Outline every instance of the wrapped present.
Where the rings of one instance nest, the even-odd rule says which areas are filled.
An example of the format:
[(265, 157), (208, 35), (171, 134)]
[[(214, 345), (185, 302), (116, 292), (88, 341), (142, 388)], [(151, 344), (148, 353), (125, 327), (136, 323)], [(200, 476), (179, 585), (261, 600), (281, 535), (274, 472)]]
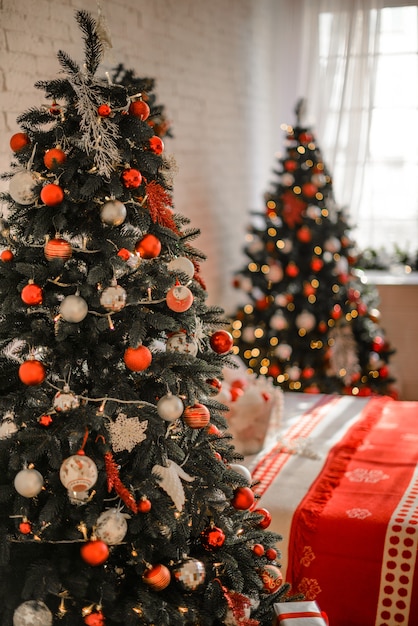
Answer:
[(222, 388), (216, 399), (227, 406), (228, 410), (225, 414), (228, 424), (228, 430), (233, 435), (235, 448), (241, 455), (249, 455), (258, 453), (262, 448), (268, 432), (277, 432), (280, 426), (282, 416), (284, 396), (282, 390), (265, 377), (247, 373), (243, 365), (238, 361), (238, 370), (225, 369), (222, 384)]
[(300, 601), (298, 602), (291, 602), (275, 603), (274, 608), (276, 616), (272, 626), (330, 626), (325, 612), (321, 611), (315, 601)]

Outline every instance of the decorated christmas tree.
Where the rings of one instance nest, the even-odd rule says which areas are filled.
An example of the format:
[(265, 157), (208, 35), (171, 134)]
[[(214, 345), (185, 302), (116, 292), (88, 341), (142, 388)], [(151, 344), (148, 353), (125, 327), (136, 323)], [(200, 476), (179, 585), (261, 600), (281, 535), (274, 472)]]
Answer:
[(389, 361), (392, 350), (381, 326), (376, 288), (362, 285), (355, 270), (357, 254), (345, 213), (335, 202), (331, 177), (311, 129), (301, 125), (302, 101), (296, 106), (297, 126), (286, 126), (285, 154), (278, 159), (277, 179), (265, 197), (265, 212), (256, 214), (249, 230), (245, 249), (249, 263), (234, 277), (234, 286), (242, 292), (244, 302), (234, 314), (233, 331), (236, 352), (252, 372), (269, 376), (285, 390), (361, 395), (393, 393)]
[(199, 268), (205, 256), (192, 245), (199, 232), (174, 210), (170, 166), (161, 137), (161, 109), (153, 113), (151, 88), (122, 69), (97, 78), (105, 47), (94, 19), (82, 10), (75, 15), (83, 36), (86, 58), (81, 66), (62, 51), (57, 54), (62, 71), (57, 79), (38, 82), (35, 86), (44, 92), (44, 103), (23, 113), (10, 143), (14, 154), (6, 178), (10, 183), (2, 198), (6, 210), (1, 225), (0, 295), (0, 527), (0, 613), (2, 626), (94, 626), (272, 624), (273, 604), (284, 599), (290, 588), (282, 582), (277, 545), (280, 537), (269, 531), (270, 513), (257, 507), (248, 470), (242, 465), (225, 425), (224, 407), (216, 400), (224, 367), (233, 366), (231, 338), (222, 308), (205, 305), (206, 292)]

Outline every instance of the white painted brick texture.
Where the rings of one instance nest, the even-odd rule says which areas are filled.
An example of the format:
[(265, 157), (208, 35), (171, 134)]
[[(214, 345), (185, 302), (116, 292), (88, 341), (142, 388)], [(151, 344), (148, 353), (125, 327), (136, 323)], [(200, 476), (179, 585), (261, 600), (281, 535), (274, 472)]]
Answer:
[[(100, 7), (109, 27), (113, 46), (106, 56), (103, 71), (121, 62), (141, 76), (150, 76), (156, 80), (158, 99), (165, 107), (173, 126), (174, 138), (166, 140), (166, 152), (174, 154), (178, 167), (174, 182), (175, 209), (191, 218), (191, 225), (201, 229), (201, 236), (195, 243), (208, 257), (201, 270), (208, 287), (208, 301), (231, 311), (237, 296), (231, 287), (233, 271), (240, 268), (244, 260), (242, 249), (250, 210), (260, 208), (265, 187), (273, 177), (274, 155), (282, 141), (275, 102), (275, 33), (272, 21), (275, 17), (275, 0), (101, 0)], [(82, 39), (73, 14), (82, 7), (97, 16), (97, 0), (0, 0), (0, 172), (8, 171), (11, 157), (9, 138), (18, 128), (15, 118), (28, 107), (43, 104), (43, 93), (32, 86), (36, 81), (55, 77), (60, 68), (55, 54), (61, 48), (77, 60), (82, 60)]]

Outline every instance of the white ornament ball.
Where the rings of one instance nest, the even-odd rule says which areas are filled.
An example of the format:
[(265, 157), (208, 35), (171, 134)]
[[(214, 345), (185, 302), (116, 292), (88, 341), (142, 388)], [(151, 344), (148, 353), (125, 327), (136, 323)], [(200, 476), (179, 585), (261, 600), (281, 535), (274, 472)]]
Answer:
[(326, 184), (327, 180), (325, 175), (320, 173), (312, 175), (311, 180), (311, 182), (315, 184), (318, 187), (322, 187)]
[(339, 252), (341, 247), (341, 243), (339, 239), (336, 237), (330, 237), (329, 239), (324, 242), (324, 249), (329, 252), (333, 254)]
[(251, 485), (252, 481), (252, 476), (250, 470), (246, 467), (240, 464), (230, 464), (229, 466), (231, 470), (233, 470), (242, 476), (246, 479), (249, 485)]
[(291, 366), (293, 367), (289, 367), (286, 371), (291, 381), (298, 381), (300, 377), (301, 371), (299, 367), (297, 366)]
[(119, 509), (114, 508), (105, 511), (99, 516), (96, 523), (95, 532), (97, 538), (103, 541), (108, 545), (115, 545), (122, 542), (127, 532), (128, 527), (126, 517)]
[(105, 288), (103, 291), (100, 298), (100, 304), (106, 309), (110, 311), (117, 312), (123, 309), (126, 303), (127, 295), (125, 289), (119, 285), (116, 285)]
[(64, 460), (60, 469), (60, 480), (69, 492), (83, 493), (87, 491), (96, 483), (98, 476), (97, 466), (91, 458), (85, 455), (79, 454), (75, 454)]
[(122, 224), (126, 219), (127, 211), (125, 205), (121, 202), (117, 200), (110, 200), (102, 205), (100, 214), (102, 222), (107, 225), (112, 226), (118, 226)]
[(283, 277), (283, 269), (281, 265), (279, 264), (272, 264), (269, 268), (269, 270), (266, 276), (267, 276), (268, 280), (274, 283), (281, 281)]
[(255, 328), (251, 326), (246, 326), (242, 331), (242, 340), (246, 343), (250, 343), (254, 342), (255, 338)]
[(36, 178), (34, 174), (28, 170), (24, 170), (15, 174), (10, 181), (9, 186), (9, 193), (14, 201), (22, 205), (31, 205), (35, 200), (36, 196), (34, 192), (34, 189), (36, 185)]
[(53, 622), (53, 615), (46, 605), (43, 601), (29, 600), (18, 606), (13, 615), (13, 626), (52, 626)]
[(196, 357), (198, 351), (198, 347), (197, 342), (190, 338), (183, 332), (177, 332), (170, 336), (167, 341), (166, 346), (166, 350), (169, 352), (173, 352), (185, 354), (189, 354)]
[(174, 395), (169, 393), (161, 397), (157, 403), (157, 411), (159, 415), (164, 421), (171, 422), (176, 420), (182, 415), (184, 410), (184, 406), (182, 400), (178, 397)]
[(42, 475), (35, 469), (24, 469), (19, 472), (15, 477), (14, 482), (14, 486), (17, 492), (21, 495), (25, 497), (30, 498), (34, 497), (39, 494), (42, 489), (44, 482)]
[(240, 279), (240, 287), (244, 292), (249, 293), (250, 293), (253, 287), (253, 283), (250, 277), (244, 276)]
[(169, 271), (174, 272), (185, 274), (190, 279), (194, 277), (195, 269), (193, 263), (186, 257), (177, 257), (169, 262), (167, 266)]
[(3, 417), (2, 421), (0, 425), (0, 440), (6, 439), (11, 437), (12, 435), (16, 433), (18, 429), (11, 413), (9, 413)]
[(318, 206), (314, 205), (309, 205), (306, 210), (306, 215), (311, 219), (315, 219), (321, 216), (321, 210)]
[(57, 412), (73, 410), (79, 406), (79, 401), (77, 397), (72, 393), (67, 385), (65, 385), (63, 391), (57, 392), (54, 398), (53, 402), (53, 406)]
[(302, 328), (309, 332), (315, 327), (316, 323), (316, 319), (314, 315), (308, 311), (303, 311), (296, 317), (295, 322), (296, 326), (300, 329)]
[(283, 185), (284, 186), (290, 187), (294, 183), (295, 179), (293, 175), (289, 173), (283, 173), (281, 177), (281, 182)]
[(270, 327), (274, 330), (280, 331), (286, 329), (288, 326), (288, 322), (286, 318), (281, 311), (278, 311), (271, 317), (270, 322)]
[(282, 360), (286, 360), (290, 359), (292, 352), (292, 347), (288, 344), (283, 343), (278, 345), (274, 351), (275, 355)]
[(288, 300), (286, 294), (282, 293), (280, 294), (278, 294), (275, 298), (275, 302), (278, 306), (283, 307), (283, 308), (287, 306), (288, 302)]
[(283, 246), (281, 249), (281, 251), (285, 254), (289, 254), (292, 250), (293, 248), (293, 244), (292, 240), (288, 239), (283, 239)]
[(82, 321), (87, 315), (88, 311), (88, 306), (85, 300), (81, 296), (75, 295), (70, 295), (65, 297), (60, 306), (59, 312), (61, 316), (65, 321), (73, 323), (77, 323)]

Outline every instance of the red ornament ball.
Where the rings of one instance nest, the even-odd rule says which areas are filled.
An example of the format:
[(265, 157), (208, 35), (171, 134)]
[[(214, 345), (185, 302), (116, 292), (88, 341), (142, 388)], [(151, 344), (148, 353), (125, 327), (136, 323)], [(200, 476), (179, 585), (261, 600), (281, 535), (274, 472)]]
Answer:
[(213, 351), (218, 354), (224, 354), (230, 351), (233, 345), (233, 338), (231, 334), (227, 331), (223, 330), (218, 330), (213, 333), (210, 338), (210, 345)]
[(292, 261), (290, 261), (286, 267), (285, 271), (288, 276), (292, 278), (295, 278), (299, 273), (299, 269), (296, 264)]
[(311, 269), (315, 272), (319, 272), (322, 268), (324, 264), (323, 260), (319, 258), (313, 258), (311, 262)]
[(252, 550), (255, 555), (260, 557), (263, 556), (263, 555), (265, 551), (264, 546), (261, 544), (255, 544), (252, 549)]
[(176, 285), (167, 292), (166, 298), (166, 302), (169, 309), (175, 312), (185, 312), (192, 306), (194, 299), (193, 295), (189, 288), (185, 286), (180, 285)]
[(212, 551), (217, 549), (221, 547), (224, 543), (226, 538), (224, 533), (221, 528), (214, 526), (210, 526), (201, 532), (200, 536), (200, 540), (203, 547), (208, 551)]
[(158, 257), (161, 251), (162, 246), (160, 240), (154, 235), (149, 233), (144, 236), (135, 246), (135, 252), (145, 259), (149, 259)]
[(243, 389), (239, 387), (232, 387), (231, 385), (230, 392), (231, 399), (234, 403), (238, 398), (243, 396), (245, 392), (244, 389)]
[(64, 163), (66, 159), (66, 155), (64, 151), (59, 148), (52, 148), (45, 153), (43, 161), (45, 165), (48, 169), (52, 170), (56, 168)]
[(378, 353), (382, 352), (384, 348), (385, 344), (384, 338), (380, 336), (376, 336), (373, 341), (372, 344), (372, 350)]
[(157, 564), (146, 570), (142, 577), (145, 584), (155, 591), (161, 591), (167, 587), (170, 584), (171, 576), (169, 569), (165, 566), (161, 564)]
[(10, 146), (13, 151), (16, 152), (20, 151), (21, 149), (30, 144), (30, 140), (27, 134), (22, 132), (20, 132), (13, 135), (10, 140)]
[(331, 317), (335, 320), (336, 320), (340, 319), (343, 313), (341, 306), (342, 305), (336, 304), (335, 304), (331, 312)]
[(253, 505), (255, 498), (254, 493), (250, 487), (239, 487), (234, 490), (234, 495), (231, 504), (235, 509), (240, 510), (247, 510)]
[(268, 548), (265, 553), (266, 558), (271, 561), (274, 561), (277, 557), (278, 553), (276, 552), (278, 551), (273, 548)]
[(210, 420), (210, 413), (207, 407), (200, 403), (196, 403), (193, 405), (189, 406), (184, 409), (183, 416), (184, 421), (190, 428), (195, 429), (203, 428), (207, 426)]
[(104, 117), (106, 118), (110, 116), (112, 112), (111, 107), (107, 104), (101, 104), (97, 109), (98, 114), (100, 117)]
[(138, 372), (146, 370), (152, 362), (152, 354), (146, 346), (141, 345), (136, 348), (128, 347), (125, 351), (124, 356), (124, 360), (126, 367), (132, 371)]
[(283, 576), (281, 571), (276, 565), (266, 564), (259, 572), (263, 585), (263, 591), (269, 594), (273, 594), (276, 593), (283, 583)]
[(139, 170), (132, 168), (126, 168), (121, 175), (121, 179), (123, 184), (125, 188), (129, 189), (133, 189), (137, 188), (141, 185), (142, 181), (142, 176)]
[(13, 252), (11, 250), (7, 249), (5, 250), (3, 250), (0, 255), (0, 259), (4, 262), (9, 262), (13, 260), (14, 256)]
[(29, 306), (33, 306), (40, 305), (43, 300), (43, 292), (42, 288), (37, 285), (33, 283), (30, 283), (22, 289), (21, 296), (22, 301)]
[(129, 107), (129, 113), (134, 116), (139, 118), (144, 121), (149, 117), (150, 113), (150, 109), (147, 103), (142, 100), (138, 100), (131, 103)]
[(70, 243), (64, 239), (59, 238), (55, 238), (50, 240), (45, 244), (44, 251), (45, 256), (47, 260), (51, 261), (57, 259), (63, 261), (68, 260), (72, 255), (72, 248)]
[(147, 497), (143, 496), (138, 502), (137, 504), (137, 508), (138, 512), (143, 513), (147, 513), (151, 510), (152, 506), (151, 502)]
[(286, 160), (284, 163), (284, 169), (288, 172), (293, 172), (297, 169), (298, 165), (296, 161), (292, 160)]
[(130, 258), (132, 254), (129, 250), (125, 248), (121, 248), (118, 252), (117, 255), (125, 261), (128, 261)]
[(307, 182), (302, 185), (302, 194), (306, 197), (311, 198), (315, 196), (318, 190), (317, 186), (311, 182)]
[(253, 512), (259, 515), (263, 515), (261, 520), (257, 522), (257, 524), (260, 528), (265, 529), (269, 527), (271, 523), (272, 519), (271, 515), (269, 511), (263, 508), (257, 508), (259, 509), (254, 509), (254, 511)]
[(161, 155), (164, 149), (164, 144), (161, 138), (155, 135), (149, 139), (149, 143), (151, 151), (157, 155)]
[(310, 242), (312, 238), (312, 234), (310, 228), (306, 226), (301, 226), (297, 232), (296, 235), (298, 239), (301, 243), (308, 243)]
[(35, 386), (41, 384), (45, 380), (46, 374), (45, 366), (39, 361), (35, 359), (29, 359), (21, 364), (19, 368), (18, 375), (20, 379), (25, 385), (30, 386)]
[(88, 564), (92, 566), (96, 566), (101, 565), (106, 561), (109, 556), (109, 547), (104, 541), (100, 540), (93, 540), (87, 542), (81, 546), (80, 553), (83, 560)]
[(43, 203), (48, 206), (56, 206), (62, 202), (64, 198), (64, 192), (62, 188), (58, 185), (54, 183), (51, 183), (44, 186), (41, 191), (40, 196)]

